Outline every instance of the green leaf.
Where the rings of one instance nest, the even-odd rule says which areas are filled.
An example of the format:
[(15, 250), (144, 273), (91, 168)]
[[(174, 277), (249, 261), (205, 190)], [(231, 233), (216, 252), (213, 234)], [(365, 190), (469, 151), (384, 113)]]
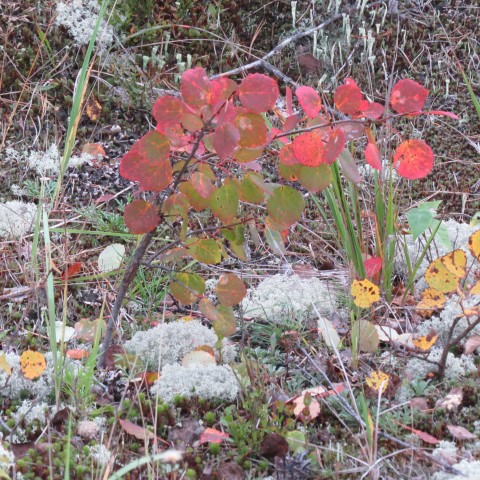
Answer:
[(215, 216), (225, 223), (230, 223), (235, 219), (238, 210), (239, 198), (237, 190), (234, 185), (230, 184), (231, 185), (225, 185), (214, 191), (208, 200), (211, 209)]
[(170, 284), (170, 293), (181, 303), (185, 305), (195, 303), (205, 291), (205, 281), (201, 276), (195, 273), (180, 273), (175, 275), (175, 281)]
[(320, 166), (314, 167), (301, 166), (299, 173), (299, 181), (302, 186), (306, 188), (309, 192), (316, 193), (321, 191), (330, 185), (333, 177), (331, 169), (329, 165), (321, 164)]
[(285, 228), (288, 228), (299, 220), (305, 207), (305, 202), (300, 192), (289, 186), (282, 185), (276, 188), (267, 202), (267, 211), (274, 221)]
[(449, 237), (448, 230), (445, 224), (438, 220), (434, 220), (433, 223), (432, 230), (435, 230), (438, 224), (440, 223), (437, 231), (435, 235), (435, 240), (447, 250), (452, 250), (453, 246), (451, 241)]
[(263, 178), (258, 174), (252, 173), (248, 173), (243, 179), (241, 183), (240, 192), (239, 190), (240, 200), (255, 204), (259, 204), (263, 202), (265, 194), (261, 187), (257, 183), (263, 183)]
[(215, 306), (212, 302), (204, 298), (200, 301), (199, 306), (200, 310), (205, 317), (212, 322), (214, 330), (218, 337), (221, 339), (234, 334), (236, 331), (236, 320), (232, 308), (222, 305)]
[(419, 210), (419, 208), (416, 208), (409, 211), (407, 216), (410, 229), (415, 240), (421, 235), (428, 229), (432, 227), (433, 222), (435, 214), (428, 210)]
[(188, 250), (188, 254), (200, 262), (207, 264), (218, 264), (221, 260), (221, 252), (219, 247), (217, 243), (214, 239), (206, 239), (190, 238), (185, 244)]

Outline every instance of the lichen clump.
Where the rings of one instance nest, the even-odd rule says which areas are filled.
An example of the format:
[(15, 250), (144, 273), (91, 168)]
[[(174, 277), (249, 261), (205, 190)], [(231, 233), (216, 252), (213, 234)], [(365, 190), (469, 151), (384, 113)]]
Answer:
[(336, 293), (331, 284), (316, 278), (302, 278), (297, 275), (285, 275), (277, 274), (264, 279), (255, 289), (250, 289), (242, 304), (243, 312), (246, 317), (255, 317), (276, 322), (280, 322), (293, 319), (302, 321), (315, 314), (314, 305), (320, 314), (329, 317), (336, 309)]
[(21, 237), (30, 231), (33, 225), (37, 207), (34, 203), (27, 203), (17, 200), (0, 203), (0, 238), (4, 238), (9, 239)]
[(183, 366), (178, 365), (166, 365), (162, 370), (160, 379), (154, 385), (151, 389), (152, 392), (166, 402), (171, 403), (177, 394), (189, 398), (194, 396), (206, 399), (219, 399), (229, 401), (233, 401), (239, 391), (239, 384), (232, 368), (227, 365), (202, 365), (192, 364), (187, 366)]
[[(201, 346), (207, 346), (211, 347), (219, 354), (217, 347), (218, 338), (213, 330), (205, 326), (199, 320), (187, 321), (183, 320), (168, 323), (164, 323), (146, 331), (135, 333), (131, 340), (125, 343), (126, 350), (139, 356), (146, 368), (152, 371), (156, 371), (159, 367), (179, 363), (186, 354)], [(227, 363), (233, 360), (236, 354), (235, 347), (225, 339), (222, 343), (221, 357), (223, 361)]]

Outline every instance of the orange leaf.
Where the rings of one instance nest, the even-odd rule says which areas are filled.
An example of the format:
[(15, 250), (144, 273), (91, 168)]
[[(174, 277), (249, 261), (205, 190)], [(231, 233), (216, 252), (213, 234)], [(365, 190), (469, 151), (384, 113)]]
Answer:
[(225, 440), (231, 437), (230, 436), (230, 435), (215, 429), (211, 428), (206, 428), (202, 434), (201, 435), (200, 440), (200, 444), (207, 443), (215, 443), (220, 444)]
[(431, 172), (434, 164), (434, 154), (430, 147), (422, 140), (415, 139), (411, 140), (405, 141), (398, 146), (395, 152), (393, 165), (397, 170), (398, 174), (410, 180), (423, 178)]
[(336, 90), (334, 96), (334, 100), (335, 104), (340, 112), (347, 114), (353, 115), (361, 110), (362, 100), (363, 100), (361, 90), (353, 79), (347, 78), (344, 85), (339, 86)]
[(155, 434), (142, 427), (125, 420), (119, 419), (119, 422), (122, 428), (127, 434), (131, 435), (140, 440), (151, 439), (155, 438)]
[(39, 377), (45, 371), (47, 364), (44, 355), (38, 352), (30, 350), (26, 350), (28, 351), (24, 351), (20, 357), (20, 365), (23, 376), (29, 380), (33, 380)]
[(438, 338), (438, 334), (435, 331), (431, 332), (427, 335), (419, 337), (413, 339), (413, 343), (415, 346), (423, 351), (428, 351), (436, 342)]
[(81, 262), (75, 262), (67, 268), (60, 278), (62, 279), (60, 280), (67, 280), (67, 279), (76, 275), (81, 271), (82, 267), (83, 266)]
[(71, 359), (80, 360), (86, 358), (90, 355), (89, 351), (85, 349), (71, 349), (66, 351), (66, 355)]
[(478, 260), (480, 260), (480, 230), (478, 230), (470, 236), (468, 243), (469, 248), (473, 256)]
[(418, 83), (409, 79), (403, 79), (396, 83), (392, 90), (390, 101), (393, 110), (400, 114), (406, 114), (421, 111), (428, 95), (428, 90), (423, 87)]
[(300, 135), (296, 136), (292, 144), (294, 155), (298, 162), (303, 165), (314, 167), (324, 163), (324, 158), (323, 154), (324, 146), (320, 134), (316, 131), (301, 133)]

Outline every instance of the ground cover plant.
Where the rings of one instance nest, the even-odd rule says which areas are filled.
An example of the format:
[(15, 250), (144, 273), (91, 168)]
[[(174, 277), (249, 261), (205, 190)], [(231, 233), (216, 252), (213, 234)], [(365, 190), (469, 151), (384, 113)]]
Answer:
[[(37, 3), (24, 0), (6, 6), (1, 81), (3, 86), (1, 158), (10, 184), (1, 188), (0, 229), (2, 264), (0, 322), (0, 478), (187, 478), (218, 479), (265, 478), (478, 478), (479, 466), (480, 235), (478, 191), (478, 43), (472, 33), (477, 12), (467, 1), (447, 7), (424, 2), (392, 3), (368, 2), (249, 2), (248, 8), (231, 1), (158, 3), (79, 0)], [(458, 24), (465, 31), (458, 41)]]

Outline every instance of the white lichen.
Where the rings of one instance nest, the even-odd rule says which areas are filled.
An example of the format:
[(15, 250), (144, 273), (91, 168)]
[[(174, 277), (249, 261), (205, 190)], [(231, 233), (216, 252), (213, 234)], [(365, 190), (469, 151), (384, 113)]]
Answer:
[(49, 413), (49, 407), (47, 403), (43, 402), (36, 402), (29, 400), (24, 400), (22, 403), (12, 415), (12, 419), (15, 420), (16, 428), (12, 436), (12, 443), (17, 444), (25, 443), (29, 441), (29, 434), (34, 436), (42, 431), (46, 424)]
[(315, 314), (313, 303), (320, 314), (327, 317), (337, 310), (336, 301), (337, 294), (332, 284), (320, 280), (316, 278), (302, 278), (297, 275), (285, 275), (277, 274), (264, 279), (256, 288), (249, 290), (247, 295), (242, 302), (243, 313), (247, 317), (255, 317), (276, 322), (291, 320), (302, 321)]
[(4, 203), (0, 203), (0, 238), (4, 238), (9, 239), (21, 237), (30, 231), (33, 225), (37, 207), (34, 203), (26, 203), (18, 200), (15, 200)]
[(91, 458), (99, 465), (103, 466), (107, 465), (111, 458), (112, 454), (106, 446), (102, 444), (97, 444), (89, 447)]
[(2, 445), (2, 438), (0, 435), (0, 469), (4, 469), (2, 470), (7, 471), (14, 465), (15, 459), (14, 453)]
[(480, 461), (470, 461), (465, 459), (460, 462), (451, 466), (460, 472), (464, 476), (460, 477), (458, 475), (445, 472), (436, 472), (432, 478), (432, 480), (457, 480), (459, 477), (463, 480), (479, 480), (480, 476), (479, 474), (480, 470)]
[(30, 380), (24, 377), (21, 371), (20, 364), (20, 355), (10, 352), (5, 354), (6, 359), (13, 371), (9, 376), (4, 370), (0, 369), (0, 398), (3, 397), (11, 399), (16, 399), (25, 395), (38, 401), (44, 401), (52, 391), (54, 386), (53, 377), (54, 379), (53, 353), (48, 352), (44, 355), (47, 363), (47, 367), (43, 373), (35, 380)]
[[(449, 352), (447, 358), (445, 376), (446, 379), (456, 379), (465, 377), (476, 372), (477, 368), (470, 355), (463, 355), (456, 357), (453, 353)], [(436, 365), (418, 358), (412, 358), (407, 364), (405, 368), (405, 373), (408, 378), (423, 378), (430, 372), (437, 372), (438, 368)], [(427, 358), (427, 359), (434, 362), (438, 362), (440, 359), (442, 354), (443, 348), (439, 347), (433, 347)]]
[(171, 403), (176, 395), (181, 395), (189, 398), (194, 397), (198, 397), (206, 399), (217, 399), (229, 401), (233, 401), (239, 391), (239, 384), (232, 368), (225, 365), (203, 365), (193, 364), (186, 366), (176, 365), (167, 365), (162, 369), (160, 377), (151, 389), (151, 392), (166, 402)]
[(71, 157), (68, 163), (68, 166), (73, 167), (77, 167), (77, 168), (84, 164), (89, 164), (93, 161), (95, 157), (89, 153), (83, 152), (80, 155)]
[[(89, 43), (94, 31), (100, 9), (100, 3), (96, 0), (72, 0), (65, 2), (59, 2), (57, 5), (57, 13), (56, 24), (65, 27), (73, 38), (76, 45), (81, 46)], [(101, 51), (104, 50), (114, 42), (114, 29), (102, 19), (95, 43), (99, 46)]]
[(33, 170), (36, 170), (39, 175), (44, 176), (57, 173), (60, 167), (60, 156), (58, 148), (55, 144), (51, 144), (49, 148), (45, 151), (30, 151), (26, 160), (29, 168)]
[[(217, 346), (218, 338), (214, 331), (196, 320), (186, 322), (182, 320), (168, 323), (164, 323), (146, 331), (135, 333), (131, 340), (125, 343), (126, 350), (139, 356), (146, 367), (155, 371), (160, 367), (181, 362), (182, 358), (197, 347), (204, 346), (210, 346), (218, 353)], [(234, 360), (236, 353), (236, 349), (228, 340), (224, 339), (222, 343), (222, 349), (221, 354), (223, 362), (227, 363)]]

